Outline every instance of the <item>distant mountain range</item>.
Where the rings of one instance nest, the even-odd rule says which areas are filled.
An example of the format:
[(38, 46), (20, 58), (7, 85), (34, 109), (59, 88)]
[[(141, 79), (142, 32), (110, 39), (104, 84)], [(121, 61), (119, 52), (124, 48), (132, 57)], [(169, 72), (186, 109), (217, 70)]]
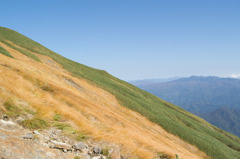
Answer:
[(236, 109), (224, 107), (220, 108), (211, 112), (198, 114), (197, 115), (203, 118), (212, 124), (217, 126), (218, 127), (236, 135), (240, 137), (240, 109)]
[(139, 85), (143, 86), (146, 85), (155, 84), (159, 83), (172, 81), (175, 80), (182, 78), (180, 77), (173, 77), (171, 78), (154, 79), (147, 79), (139, 80), (135, 80), (127, 81), (130, 83), (134, 85), (140, 86)]
[(210, 76), (211, 77), (193, 76), (188, 78), (181, 78), (164, 82), (149, 82), (149, 80), (142, 81), (138, 83), (137, 81), (131, 83), (142, 89), (147, 91), (159, 97), (160, 98), (179, 106), (203, 118), (209, 122), (223, 129), (240, 136), (240, 114), (240, 95), (240, 80), (231, 78), (222, 78)]

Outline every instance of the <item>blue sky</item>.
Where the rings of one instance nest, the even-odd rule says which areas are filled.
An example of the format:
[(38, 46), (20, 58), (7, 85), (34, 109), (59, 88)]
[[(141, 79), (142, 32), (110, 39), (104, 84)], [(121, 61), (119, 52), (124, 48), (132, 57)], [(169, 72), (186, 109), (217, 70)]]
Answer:
[(25, 0), (8, 0), (1, 2), (0, 19), (1, 17), (1, 26), (8, 27), (21, 33), (42, 44), (52, 50), (70, 59), (89, 66), (105, 70), (113, 75), (125, 80), (143, 79), (152, 78), (166, 78), (176, 76), (182, 76), (201, 75), (206, 76), (211, 75), (224, 77), (233, 76), (237, 77), (240, 73), (240, 0), (121, 0), (56, 0), (43, 0), (39, 1)]

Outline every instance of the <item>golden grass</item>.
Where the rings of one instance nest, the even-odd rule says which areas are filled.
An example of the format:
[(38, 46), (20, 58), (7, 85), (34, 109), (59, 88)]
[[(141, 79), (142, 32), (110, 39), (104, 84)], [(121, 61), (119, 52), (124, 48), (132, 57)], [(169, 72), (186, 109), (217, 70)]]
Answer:
[[(0, 45), (14, 56), (15, 59), (10, 58), (0, 54), (0, 108), (5, 99), (9, 98), (14, 99), (21, 99), (29, 103), (34, 108), (37, 110), (38, 114), (45, 118), (52, 119), (55, 114), (58, 113), (63, 117), (75, 125), (78, 130), (85, 132), (96, 140), (100, 140), (106, 142), (121, 145), (123, 153), (132, 154), (140, 158), (146, 159), (154, 158), (158, 152), (169, 155), (170, 157), (174, 158), (176, 154), (185, 159), (193, 159), (207, 158), (206, 155), (195, 147), (185, 142), (179, 138), (167, 132), (159, 126), (151, 122), (139, 114), (121, 106), (117, 101), (115, 97), (107, 92), (90, 84), (83, 79), (79, 79), (74, 77), (49, 58), (41, 55), (36, 55), (41, 59), (42, 63), (35, 61), (12, 49), (0, 42)], [(80, 91), (68, 82), (65, 79), (71, 79), (81, 87), (82, 91)], [(48, 89), (43, 89), (41, 85), (47, 86)]]

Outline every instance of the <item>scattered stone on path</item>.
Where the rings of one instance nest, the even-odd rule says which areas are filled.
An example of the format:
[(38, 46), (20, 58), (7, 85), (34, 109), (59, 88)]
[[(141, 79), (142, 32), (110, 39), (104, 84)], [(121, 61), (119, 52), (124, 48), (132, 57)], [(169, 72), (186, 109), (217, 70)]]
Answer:
[(25, 120), (25, 119), (20, 116), (20, 118), (19, 116), (16, 120), (17, 123), (19, 123)]
[(87, 146), (86, 144), (82, 142), (79, 142), (75, 144), (74, 143), (73, 148), (76, 150), (82, 150), (88, 147)]
[(101, 155), (102, 156), (95, 156), (91, 158), (93, 159), (106, 159), (106, 157)]
[(37, 130), (34, 130), (33, 133), (37, 135), (41, 135), (40, 134)]
[(49, 147), (51, 148), (62, 149), (64, 152), (67, 151), (71, 150), (71, 146), (68, 144), (60, 142), (55, 141), (51, 141), (49, 144), (50, 146)]
[(33, 139), (34, 137), (32, 133), (27, 133), (21, 137), (24, 139)]
[(3, 120), (8, 121), (9, 119), (9, 117), (5, 114), (3, 114), (2, 117)]
[(102, 149), (98, 147), (94, 146), (93, 148), (93, 152), (96, 154), (101, 154), (102, 153)]

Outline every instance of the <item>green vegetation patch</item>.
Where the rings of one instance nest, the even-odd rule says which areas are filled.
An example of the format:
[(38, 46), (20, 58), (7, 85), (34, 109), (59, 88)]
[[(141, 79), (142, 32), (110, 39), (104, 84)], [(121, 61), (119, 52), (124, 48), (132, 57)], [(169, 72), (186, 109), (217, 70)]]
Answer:
[(9, 57), (13, 58), (13, 56), (6, 50), (0, 46), (0, 53)]
[(58, 114), (55, 114), (53, 118), (55, 122), (56, 121), (61, 121), (62, 120), (62, 116), (61, 115), (57, 113)]
[(75, 134), (76, 132), (76, 131), (70, 124), (62, 122), (54, 122), (53, 121), (52, 126), (57, 128), (58, 129), (59, 129), (68, 134)]
[(109, 154), (109, 148), (108, 147), (104, 147), (102, 150), (102, 152), (104, 156), (108, 156)]
[(44, 129), (48, 127), (49, 125), (45, 120), (37, 117), (32, 118), (34, 119), (27, 119), (21, 122), (20, 124), (25, 128), (27, 128), (31, 130), (42, 129)]
[(172, 157), (167, 156), (169, 155), (163, 154), (159, 152), (158, 154), (157, 152), (157, 156), (161, 159), (170, 159)]
[[(240, 158), (240, 152), (238, 151), (240, 147), (240, 140), (239, 138), (224, 131), (221, 131), (202, 119), (186, 111), (181, 108), (166, 102), (149, 93), (142, 90), (128, 83), (114, 77), (104, 71), (95, 69), (78, 63), (65, 58), (63, 56), (59, 55), (26, 37), (16, 32), (9, 29), (0, 27), (0, 40), (8, 40), (21, 47), (33, 52), (48, 56), (60, 64), (68, 71), (72, 73), (75, 77), (86, 79), (93, 84), (106, 90), (115, 96), (122, 105), (139, 113), (161, 126), (167, 131), (196, 146), (212, 158), (217, 159), (225, 159), (227, 158), (236, 159)], [(61, 125), (57, 125), (57, 127), (64, 129)]]
[(81, 132), (78, 132), (76, 136), (76, 140), (79, 141), (83, 141), (87, 139), (87, 135), (86, 137), (85, 133)]
[(25, 55), (26, 56), (27, 56), (39, 62), (41, 62), (41, 61), (37, 56), (32, 53), (30, 53), (30, 52), (15, 46), (10, 43), (5, 41), (0, 41), (7, 45), (13, 49), (18, 51)]
[(7, 111), (6, 113), (8, 116), (13, 118), (21, 115), (22, 114), (22, 110), (16, 106), (14, 102), (11, 100), (9, 100), (5, 102), (4, 101), (3, 105)]

